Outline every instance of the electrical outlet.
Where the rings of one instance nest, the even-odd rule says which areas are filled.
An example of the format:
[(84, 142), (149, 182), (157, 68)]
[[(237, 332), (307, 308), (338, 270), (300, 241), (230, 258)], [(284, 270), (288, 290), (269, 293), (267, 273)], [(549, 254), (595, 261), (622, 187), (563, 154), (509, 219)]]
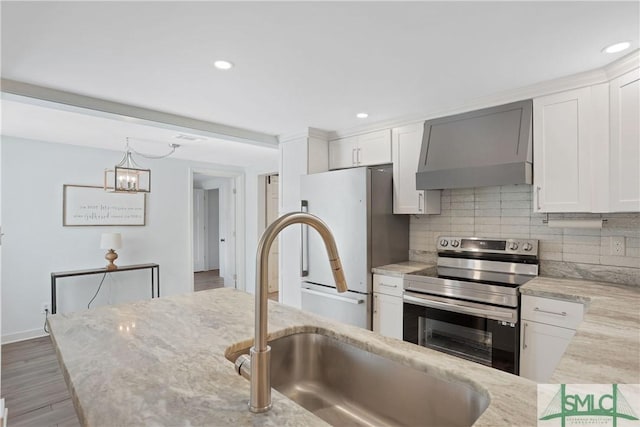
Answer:
[(611, 239), (611, 255), (618, 256), (624, 256), (625, 254), (625, 237), (623, 236), (612, 236)]
[(41, 305), (41, 314), (45, 314), (50, 313), (49, 303), (47, 302), (43, 302)]

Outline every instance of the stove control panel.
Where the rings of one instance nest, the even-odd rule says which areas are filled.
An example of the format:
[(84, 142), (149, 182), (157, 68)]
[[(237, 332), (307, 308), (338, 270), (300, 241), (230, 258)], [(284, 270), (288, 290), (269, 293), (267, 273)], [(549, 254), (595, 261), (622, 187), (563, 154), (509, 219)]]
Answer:
[(439, 236), (437, 239), (437, 251), (471, 252), (491, 253), (538, 256), (538, 240), (532, 239), (509, 239), (489, 238), (467, 237), (459, 237)]

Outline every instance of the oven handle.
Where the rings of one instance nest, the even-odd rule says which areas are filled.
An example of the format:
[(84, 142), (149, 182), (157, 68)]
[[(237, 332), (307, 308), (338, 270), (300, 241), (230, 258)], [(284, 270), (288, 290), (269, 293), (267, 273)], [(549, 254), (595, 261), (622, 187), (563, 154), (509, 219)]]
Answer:
[(422, 298), (415, 297), (404, 294), (403, 299), (407, 302), (430, 308), (441, 309), (462, 314), (474, 315), (495, 320), (503, 320), (515, 323), (513, 317), (513, 313), (507, 313), (464, 306)]

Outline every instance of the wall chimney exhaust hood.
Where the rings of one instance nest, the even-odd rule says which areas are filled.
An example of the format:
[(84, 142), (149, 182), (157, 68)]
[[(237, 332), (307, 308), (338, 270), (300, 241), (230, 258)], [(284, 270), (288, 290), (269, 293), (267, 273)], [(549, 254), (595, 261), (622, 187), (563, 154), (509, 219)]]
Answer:
[(423, 190), (476, 187), (532, 183), (532, 99), (431, 120), (425, 122), (422, 146), (416, 177), (416, 189)]

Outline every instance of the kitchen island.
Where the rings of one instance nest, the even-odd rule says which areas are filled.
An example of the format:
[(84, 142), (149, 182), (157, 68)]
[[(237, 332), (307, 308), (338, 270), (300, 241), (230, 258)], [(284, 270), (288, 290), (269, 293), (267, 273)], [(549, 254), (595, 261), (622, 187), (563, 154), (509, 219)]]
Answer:
[[(115, 306), (106, 306), (87, 311), (51, 316), (48, 321), (58, 357), (81, 423), (86, 426), (123, 425), (174, 426), (200, 425), (272, 426), (326, 425), (322, 420), (273, 389), (273, 409), (265, 414), (253, 414), (248, 411), (249, 382), (235, 373), (233, 364), (224, 357), (250, 345), (253, 335), (253, 295), (230, 289), (213, 290)], [(479, 426), (521, 425), (536, 425), (536, 384), (526, 379), (415, 345), (384, 337), (369, 331), (331, 321), (270, 301), (269, 306), (269, 339), (299, 332), (319, 332), (449, 381), (460, 382), (490, 398), (490, 405), (474, 425)]]

